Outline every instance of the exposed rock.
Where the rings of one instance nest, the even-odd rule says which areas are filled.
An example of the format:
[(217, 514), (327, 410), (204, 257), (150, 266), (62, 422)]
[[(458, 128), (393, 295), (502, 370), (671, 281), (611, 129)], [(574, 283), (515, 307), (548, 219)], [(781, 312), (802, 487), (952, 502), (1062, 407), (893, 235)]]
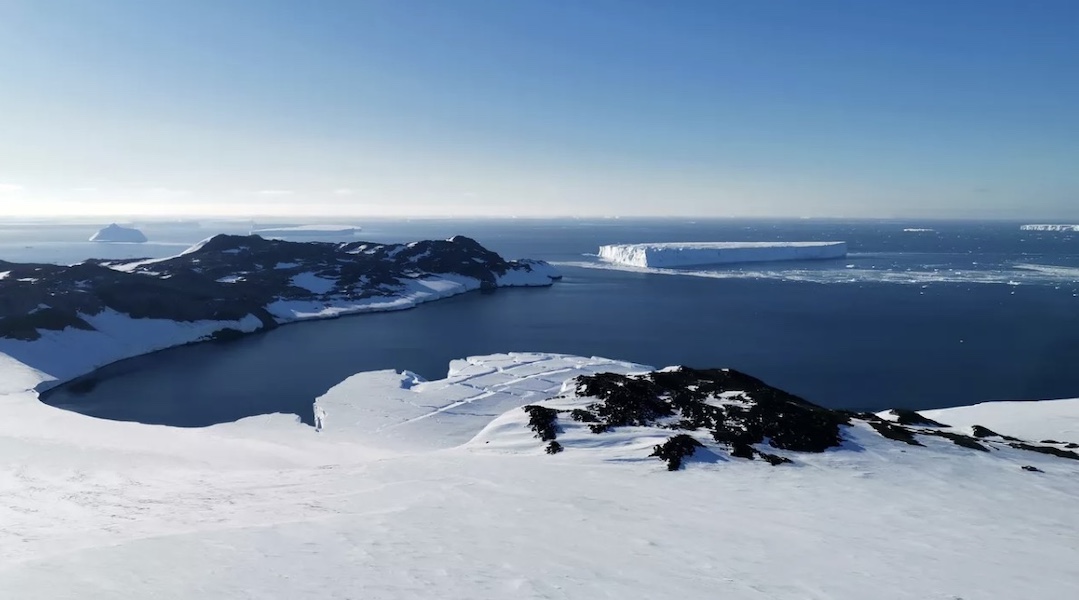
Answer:
[(919, 446), (924, 446), (914, 436), (914, 432), (904, 427), (899, 427), (883, 421), (877, 422), (869, 422), (870, 426), (883, 436), (889, 439), (906, 443), (910, 445)]
[(990, 452), (989, 448), (979, 443), (972, 437), (952, 432), (932, 430), (924, 430), (919, 433), (941, 437), (949, 440), (959, 446), (985, 452)]
[(917, 425), (939, 427), (946, 427), (948, 426), (928, 418), (913, 410), (897, 408), (893, 408), (888, 411), (896, 417), (896, 423), (903, 425)]
[(1021, 468), (1026, 471), (1042, 473), (1045, 472), (1036, 467), (1029, 465), (1025, 465), (1021, 467)]
[(559, 411), (549, 408), (537, 405), (527, 405), (522, 408), (525, 412), (529, 414), (529, 426), (535, 432), (537, 437), (542, 441), (553, 441), (557, 436), (557, 425), (556, 423)]
[(402, 244), (293, 242), (250, 236), (218, 235), (173, 258), (148, 260), (91, 260), (72, 266), (0, 262), (0, 272), (10, 272), (0, 282), (0, 337), (35, 341), (42, 331), (69, 328), (93, 329), (85, 319), (111, 309), (134, 318), (155, 318), (186, 322), (206, 320), (237, 321), (254, 314), (266, 328), (276, 326), (277, 320), (266, 308), (279, 301), (304, 301), (348, 305), (397, 295), (413, 280), (445, 275), (469, 277), (491, 288), (525, 279), (530, 283), (551, 283), (553, 270), (542, 261), (508, 261), (467, 237)]
[(650, 456), (659, 458), (667, 462), (668, 471), (676, 471), (680, 469), (684, 458), (692, 456), (697, 449), (703, 446), (701, 443), (692, 437), (686, 434), (680, 434), (670, 438), (661, 445), (656, 445)]
[[(580, 399), (582, 407), (557, 410), (536, 404), (523, 407), (529, 415), (529, 426), (541, 440), (551, 442), (559, 432), (557, 420), (559, 413), (568, 413), (572, 420), (597, 435), (625, 427), (650, 429), (647, 435), (676, 430), (664, 443), (653, 446), (652, 456), (665, 461), (669, 471), (679, 470), (698, 449), (725, 450), (731, 458), (760, 459), (773, 466), (792, 463), (791, 457), (765, 451), (765, 446), (796, 452), (817, 453), (842, 446), (844, 428), (868, 426), (882, 437), (914, 447), (927, 448), (918, 435), (942, 438), (960, 447), (986, 453), (1008, 447), (1079, 460), (1079, 454), (1059, 447), (1062, 443), (1045, 440), (1056, 445), (1037, 445), (1000, 435), (984, 427), (975, 425), (971, 436), (912, 411), (894, 410), (894, 422), (876, 414), (826, 409), (737, 371), (726, 369), (699, 369), (676, 367), (641, 374), (600, 373), (578, 377), (572, 384), (573, 396)], [(549, 443), (548, 453), (560, 452), (565, 439), (554, 450)]]
[(559, 442), (555, 440), (551, 440), (545, 449), (546, 454), (556, 454), (562, 452), (564, 448)]
[(1014, 448), (1051, 455), (1068, 459), (1079, 460), (1079, 454), (1069, 450), (1047, 446), (1038, 446), (1023, 442), (1013, 442), (1008, 445)]

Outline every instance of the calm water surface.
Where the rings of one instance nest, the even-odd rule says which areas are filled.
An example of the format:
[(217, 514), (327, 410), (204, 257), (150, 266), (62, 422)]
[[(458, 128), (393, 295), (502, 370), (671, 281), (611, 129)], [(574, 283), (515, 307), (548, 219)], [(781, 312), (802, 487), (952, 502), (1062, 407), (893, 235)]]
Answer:
[[(878, 409), (893, 406), (924, 408), (990, 400), (1079, 396), (1079, 236), (1019, 233), (1016, 224), (987, 223), (689, 222), (434, 222), (372, 224), (360, 237), (377, 241), (407, 240), (464, 233), (507, 255), (543, 258), (563, 263), (564, 280), (549, 289), (501, 290), (491, 295), (470, 294), (399, 313), (375, 314), (289, 326), (229, 343), (182, 347), (121, 363), (99, 373), (94, 389), (64, 387), (46, 397), (48, 403), (101, 417), (190, 426), (210, 424), (268, 412), (293, 412), (309, 421), (311, 400), (353, 373), (374, 369), (410, 369), (430, 378), (444, 377), (449, 360), (463, 356), (518, 350), (606, 356), (656, 365), (728, 366), (738, 368), (827, 406)], [(601, 242), (732, 240), (848, 240), (853, 254), (844, 261), (736, 267), (678, 275), (600, 269), (589, 256)], [(934, 228), (935, 232), (902, 232), (905, 227)]]

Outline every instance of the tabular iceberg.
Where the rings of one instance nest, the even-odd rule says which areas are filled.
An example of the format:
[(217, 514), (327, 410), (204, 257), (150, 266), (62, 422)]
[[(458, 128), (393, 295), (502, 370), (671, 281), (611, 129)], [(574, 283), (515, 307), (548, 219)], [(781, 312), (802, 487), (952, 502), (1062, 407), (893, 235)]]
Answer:
[(251, 234), (263, 237), (307, 237), (330, 236), (349, 236), (354, 235), (360, 231), (361, 227), (338, 225), (303, 225), (299, 226), (293, 226), (253, 229)]
[(1020, 226), (1020, 230), (1025, 231), (1043, 231), (1066, 232), (1079, 232), (1079, 224), (1029, 224)]
[(599, 256), (604, 260), (639, 267), (668, 267), (774, 261), (832, 259), (847, 256), (846, 242), (688, 242), (684, 243), (660, 243), (604, 245), (599, 248)]
[(144, 233), (137, 229), (124, 227), (118, 225), (114, 223), (100, 230), (91, 237), (89, 241), (96, 242), (142, 243), (149, 241)]

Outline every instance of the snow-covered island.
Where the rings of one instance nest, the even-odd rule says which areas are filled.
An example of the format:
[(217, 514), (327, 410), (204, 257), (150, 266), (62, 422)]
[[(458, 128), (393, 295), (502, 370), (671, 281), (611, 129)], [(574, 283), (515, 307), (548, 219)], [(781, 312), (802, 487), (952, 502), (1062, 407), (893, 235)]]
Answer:
[(1038, 231), (1061, 232), (1079, 232), (1079, 224), (1028, 224), (1020, 226), (1020, 230), (1025, 231)]
[[(46, 376), (0, 351), (0, 589), (13, 598), (135, 599), (161, 595), (178, 598), (590, 598), (598, 595), (629, 599), (682, 598), (778, 599), (1072, 598), (1079, 578), (1075, 500), (1079, 495), (1079, 400), (990, 403), (956, 409), (857, 413), (824, 409), (737, 371), (653, 367), (603, 358), (531, 353), (499, 354), (452, 361), (446, 379), (427, 381), (412, 373), (388, 370), (357, 374), (327, 392), (315, 404), (319, 431), (288, 415), (267, 415), (205, 428), (172, 428), (90, 418), (39, 403), (33, 391)], [(145, 334), (154, 330), (149, 319), (135, 321)]]
[(757, 262), (833, 259), (845, 257), (847, 253), (846, 242), (704, 242), (688, 243), (657, 243), (604, 245), (599, 248), (599, 257), (606, 261), (637, 267), (676, 267)]
[(89, 240), (91, 242), (114, 243), (144, 243), (149, 240), (144, 233), (138, 229), (134, 228), (120, 226), (114, 223), (96, 232)]
[(407, 309), (424, 302), (475, 290), (512, 286), (547, 286), (560, 275), (546, 262), (527, 260), (508, 261), (468, 237), (413, 242), (409, 244), (293, 242), (250, 236), (217, 235), (171, 258), (134, 260), (91, 260), (74, 266), (0, 263), (0, 298), (0, 351), (58, 380), (68, 379), (110, 362), (167, 347), (203, 340), (234, 336), (288, 322), (366, 312)]
[(251, 229), (251, 234), (267, 238), (278, 237), (312, 237), (335, 236), (350, 236), (355, 235), (361, 231), (361, 227), (342, 225), (302, 225), (298, 226), (290, 226), (259, 228)]

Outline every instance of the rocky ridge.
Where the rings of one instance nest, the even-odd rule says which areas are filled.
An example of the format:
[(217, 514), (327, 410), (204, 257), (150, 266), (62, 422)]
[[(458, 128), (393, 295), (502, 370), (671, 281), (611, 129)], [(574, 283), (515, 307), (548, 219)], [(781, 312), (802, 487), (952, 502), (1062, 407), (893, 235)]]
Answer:
[(292, 301), (347, 305), (397, 296), (412, 284), (435, 277), (463, 283), (468, 287), (488, 290), (511, 285), (548, 285), (559, 276), (545, 261), (507, 260), (465, 236), (403, 244), (296, 242), (264, 239), (258, 236), (217, 235), (171, 258), (115, 261), (94, 259), (70, 266), (0, 262), (0, 338), (34, 341), (46, 330), (93, 329), (84, 317), (112, 310), (135, 319), (166, 319), (183, 322), (207, 320), (236, 321), (253, 314), (267, 328), (288, 320), (270, 310), (275, 303)]
[(798, 453), (820, 453), (845, 446), (845, 429), (859, 425), (869, 427), (884, 438), (914, 447), (926, 447), (922, 440), (936, 437), (973, 451), (989, 453), (1009, 448), (1079, 461), (1079, 444), (1054, 440), (1028, 442), (975, 425), (967, 430), (958, 430), (907, 409), (893, 409), (879, 414), (827, 409), (735, 370), (677, 367), (641, 374), (600, 373), (578, 377), (567, 384), (566, 393), (554, 399), (563, 407), (572, 399), (574, 408), (554, 408), (538, 403), (522, 407), (528, 415), (528, 426), (545, 445), (547, 454), (557, 454), (573, 448), (558, 439), (564, 425), (583, 426), (597, 436), (622, 428), (642, 428), (640, 435), (667, 435), (667, 440), (655, 446), (651, 455), (666, 462), (669, 470), (679, 470), (684, 460), (705, 449), (748, 460), (760, 459), (774, 466), (796, 462)]

